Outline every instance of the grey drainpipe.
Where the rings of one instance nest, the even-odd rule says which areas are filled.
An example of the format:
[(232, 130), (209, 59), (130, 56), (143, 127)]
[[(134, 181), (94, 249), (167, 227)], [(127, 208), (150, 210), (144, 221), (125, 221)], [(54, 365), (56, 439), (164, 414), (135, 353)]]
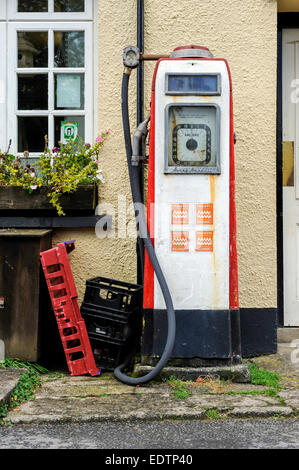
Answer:
[[(144, 65), (142, 60), (137, 71), (137, 126), (143, 121), (144, 105)], [(138, 0), (137, 5), (137, 46), (140, 52), (144, 52), (144, 0)]]
[[(137, 73), (137, 127), (143, 121), (144, 109), (144, 65), (142, 60), (138, 66)], [(137, 0), (137, 46), (140, 52), (144, 52), (144, 0)], [(137, 242), (137, 282), (143, 286), (144, 260), (144, 249), (143, 240), (139, 239)], [(141, 162), (139, 169), (139, 174), (140, 188), (142, 197), (144, 193), (144, 174), (143, 163)], [(139, 155), (143, 155), (142, 149), (140, 149)]]

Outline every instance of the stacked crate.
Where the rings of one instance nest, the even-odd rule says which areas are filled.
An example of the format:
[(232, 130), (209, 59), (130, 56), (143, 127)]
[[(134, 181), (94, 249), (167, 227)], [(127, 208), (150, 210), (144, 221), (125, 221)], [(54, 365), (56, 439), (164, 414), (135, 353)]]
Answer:
[(98, 367), (107, 370), (114, 370), (127, 357), (133, 354), (139, 350), (142, 327), (142, 298), (143, 290), (142, 286), (137, 285), (100, 277), (86, 281), (86, 289), (84, 299), (81, 308), (82, 317), (84, 318), (93, 353)]

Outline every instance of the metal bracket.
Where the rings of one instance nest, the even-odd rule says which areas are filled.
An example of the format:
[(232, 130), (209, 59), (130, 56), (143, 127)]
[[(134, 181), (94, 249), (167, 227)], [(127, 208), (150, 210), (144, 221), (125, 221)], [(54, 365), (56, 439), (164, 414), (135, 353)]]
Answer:
[(148, 163), (149, 157), (145, 155), (146, 156), (142, 156), (132, 155), (132, 157), (131, 162), (132, 166), (139, 166), (139, 162)]

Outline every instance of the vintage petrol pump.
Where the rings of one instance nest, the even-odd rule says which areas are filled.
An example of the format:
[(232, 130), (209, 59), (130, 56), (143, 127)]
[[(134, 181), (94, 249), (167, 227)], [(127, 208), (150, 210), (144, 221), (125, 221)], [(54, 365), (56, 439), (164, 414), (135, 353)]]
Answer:
[[(129, 47), (124, 50), (123, 113), (125, 138), (131, 185), (139, 231), (139, 246), (145, 245), (144, 282), (144, 324), (142, 342), (142, 355), (153, 363), (160, 357), (160, 370), (169, 358), (181, 359), (184, 365), (212, 365), (215, 360), (227, 364), (240, 361), (241, 355), (236, 236), (233, 109), (231, 76), (227, 60), (214, 58), (208, 48), (195, 46), (186, 46), (175, 49), (168, 57), (142, 56), (136, 47)], [(147, 58), (158, 59), (153, 78), (150, 116), (138, 127), (131, 147), (128, 117), (127, 88), (131, 69)], [(147, 197), (147, 222), (137, 204), (142, 201), (137, 168), (145, 159), (142, 149), (150, 121), (148, 186)]]

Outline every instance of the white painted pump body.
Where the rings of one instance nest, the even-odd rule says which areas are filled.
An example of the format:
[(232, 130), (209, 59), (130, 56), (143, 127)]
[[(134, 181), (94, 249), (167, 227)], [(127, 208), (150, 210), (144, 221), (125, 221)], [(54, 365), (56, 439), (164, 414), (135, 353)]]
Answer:
[[(155, 82), (155, 152), (154, 175), (154, 203), (153, 207), (155, 251), (168, 284), (175, 310), (229, 310), (229, 290), (230, 182), (230, 80), (226, 62), (222, 60), (197, 59), (162, 60), (158, 67)], [(194, 173), (165, 173), (165, 162), (167, 158), (167, 143), (171, 136), (171, 130), (168, 131), (168, 120), (167, 115), (169, 107), (184, 105), (215, 105), (220, 123), (219, 143), (220, 173), (216, 174)], [(204, 74), (217, 75), (220, 81), (219, 94), (171, 94), (167, 93), (166, 81), (169, 74), (181, 74), (185, 75)], [(155, 275), (154, 280), (153, 306), (154, 310), (165, 310), (165, 305), (159, 284)], [(176, 236), (175, 232), (187, 232), (189, 240), (185, 245), (185, 251), (176, 251)], [(178, 134), (182, 146), (189, 137), (184, 137), (183, 130), (179, 129)], [(209, 232), (207, 243), (213, 245), (208, 247), (199, 243), (206, 236), (202, 232)], [(202, 110), (202, 116), (197, 122), (209, 117), (203, 108), (192, 108)], [(181, 208), (183, 219), (178, 220), (176, 216), (180, 213)], [(204, 211), (196, 217), (196, 212)], [(209, 210), (204, 213), (205, 206)], [(175, 211), (179, 207), (179, 212)]]

